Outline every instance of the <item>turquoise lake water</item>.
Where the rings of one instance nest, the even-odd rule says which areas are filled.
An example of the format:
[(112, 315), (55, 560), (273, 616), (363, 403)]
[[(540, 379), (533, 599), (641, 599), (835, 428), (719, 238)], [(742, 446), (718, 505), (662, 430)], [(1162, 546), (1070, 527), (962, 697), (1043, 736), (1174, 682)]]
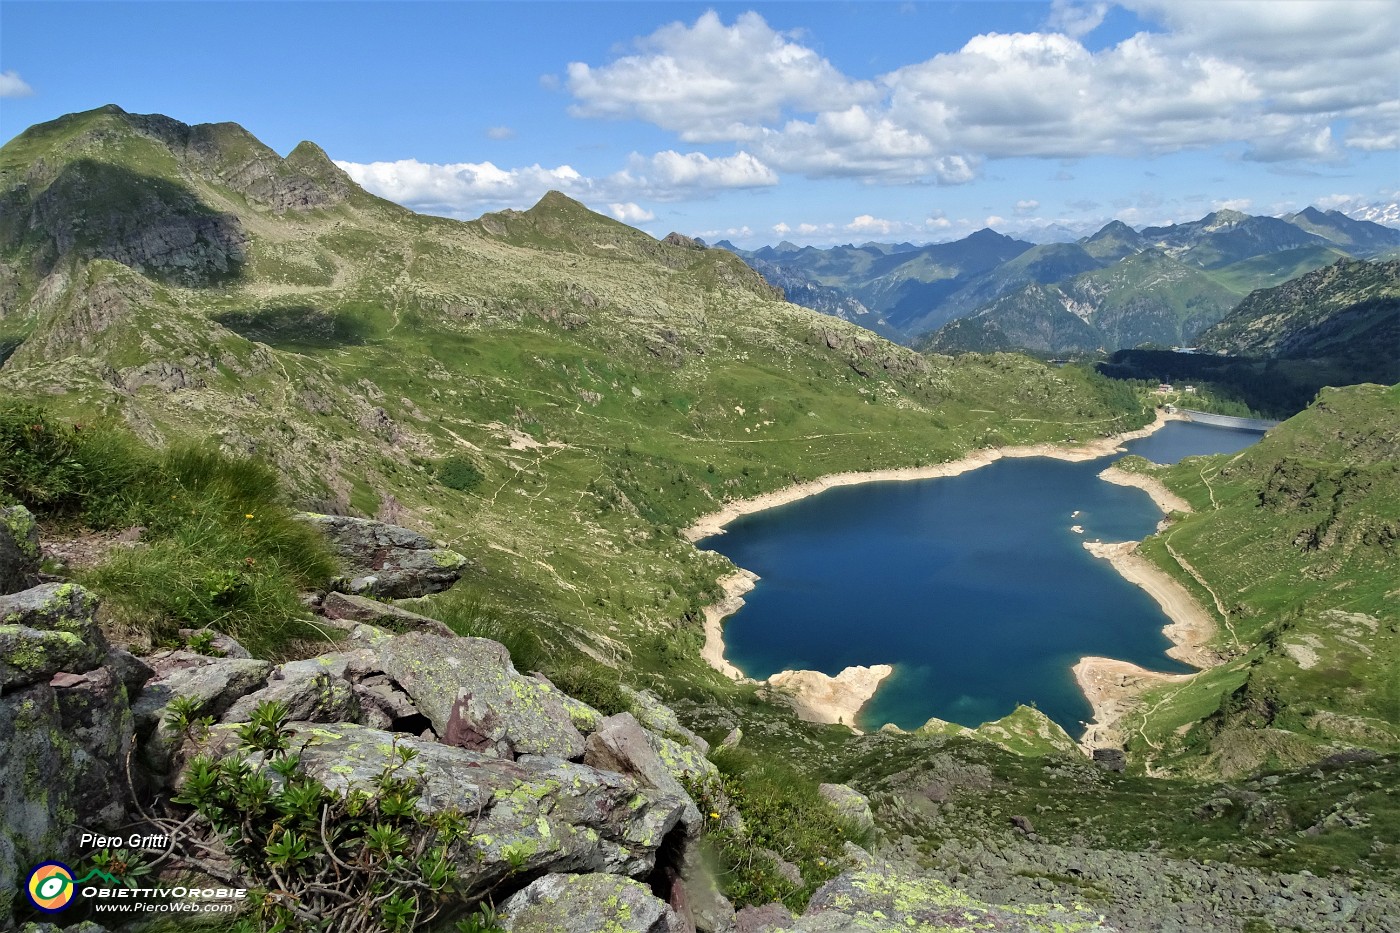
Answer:
[[(749, 676), (763, 679), (783, 669), (812, 669), (834, 675), (847, 666), (892, 663), (895, 668), (859, 716), (862, 729), (888, 722), (913, 729), (933, 716), (974, 727), (1032, 702), (1076, 737), (1092, 711), (1074, 682), (1070, 667), (1085, 654), (1113, 657), (1170, 673), (1192, 670), (1165, 656), (1167, 619), (1152, 599), (1082, 547), (1084, 540), (1133, 541), (1151, 534), (1162, 515), (1144, 491), (1103, 482), (1096, 475), (1122, 454), (1076, 463), (1045, 458), (1005, 459), (955, 477), (851, 485), (738, 519), (699, 546), (721, 553), (762, 578), (743, 608), (725, 624), (726, 656)], [(1259, 440), (1260, 434), (1185, 422), (1170, 422), (1153, 435), (1126, 444), (1127, 451), (1159, 463), (1173, 463), (1187, 456), (1237, 451)]]

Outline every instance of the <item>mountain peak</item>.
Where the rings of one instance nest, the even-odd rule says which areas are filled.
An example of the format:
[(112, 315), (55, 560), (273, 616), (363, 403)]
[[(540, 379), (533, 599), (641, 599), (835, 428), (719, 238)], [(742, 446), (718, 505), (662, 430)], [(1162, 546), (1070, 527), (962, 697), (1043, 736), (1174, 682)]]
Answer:
[(1089, 238), (1089, 243), (1113, 236), (1136, 236), (1136, 231), (1124, 222), (1116, 219), (1109, 222)]
[(549, 189), (529, 211), (565, 211), (569, 212), (582, 211), (593, 213), (582, 203), (555, 189)]

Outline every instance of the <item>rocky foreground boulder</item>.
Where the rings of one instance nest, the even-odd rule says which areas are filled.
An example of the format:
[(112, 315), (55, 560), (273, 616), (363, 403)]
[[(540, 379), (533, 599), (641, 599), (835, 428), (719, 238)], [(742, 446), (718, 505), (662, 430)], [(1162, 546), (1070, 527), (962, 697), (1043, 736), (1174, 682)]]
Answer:
[(368, 594), (384, 598), (407, 598), (424, 596), (448, 589), (459, 579), (468, 562), (461, 554), (437, 544), (423, 535), (403, 527), (361, 518), (304, 513), (299, 517), (315, 527), (325, 536), (340, 559), (345, 571), (343, 576), (332, 582), (331, 589), (352, 594)]
[(111, 832), (125, 823), (129, 798), (124, 764), (135, 737), (129, 698), (151, 671), (128, 653), (110, 648), (95, 621), (97, 598), (74, 584), (49, 584), (0, 597), (0, 929), (8, 922), (22, 873), (33, 864), (75, 849), (79, 813), (85, 829)]
[(41, 558), (37, 525), (32, 514), (22, 506), (0, 508), (0, 595), (14, 593), (37, 584)]

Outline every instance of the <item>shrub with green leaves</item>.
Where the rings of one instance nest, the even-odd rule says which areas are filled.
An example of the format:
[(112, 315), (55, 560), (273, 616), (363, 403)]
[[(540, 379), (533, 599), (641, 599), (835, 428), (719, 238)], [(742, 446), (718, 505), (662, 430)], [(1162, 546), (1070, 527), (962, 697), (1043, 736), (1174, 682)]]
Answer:
[[(418, 808), (423, 786), (410, 767), (416, 752), (406, 747), (393, 747), (382, 771), (366, 786), (354, 786), (342, 795), (305, 773), (293, 744), (285, 704), (261, 703), (238, 733), (241, 755), (195, 757), (187, 769), (184, 784), (173, 803), (193, 809), (199, 818), (172, 820), (178, 853), (201, 853), (214, 846), (230, 853), (236, 883), (250, 889), (255, 921), (261, 930), (294, 933), (335, 930), (339, 933), (387, 933), (434, 928), (466, 913), (469, 903), (458, 891), (455, 850), (471, 834), (472, 818), (452, 809), (429, 814)], [(489, 933), (496, 926), (489, 906), (458, 921), (457, 928)]]
[(477, 486), (484, 479), (484, 475), (477, 465), (468, 458), (453, 455), (440, 462), (437, 469), (438, 480), (445, 486), (454, 490), (469, 491)]

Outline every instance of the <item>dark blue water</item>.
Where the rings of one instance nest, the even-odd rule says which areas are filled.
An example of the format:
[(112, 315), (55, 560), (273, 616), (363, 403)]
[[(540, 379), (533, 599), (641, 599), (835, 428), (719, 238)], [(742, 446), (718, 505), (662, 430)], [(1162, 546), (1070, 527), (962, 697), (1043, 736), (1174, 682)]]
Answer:
[[(810, 669), (835, 674), (847, 666), (892, 663), (896, 668), (861, 714), (861, 726), (871, 729), (887, 722), (914, 729), (932, 716), (972, 726), (1004, 716), (1019, 703), (1033, 703), (1072, 733), (1092, 713), (1070, 674), (1072, 665), (1083, 655), (1111, 656), (1162, 671), (1190, 671), (1162, 654), (1171, 645), (1160, 630), (1169, 622), (1153, 600), (1083, 548), (1084, 540), (1124, 541), (1149, 536), (1162, 515), (1144, 492), (1103, 482), (1096, 476), (1120, 454), (1078, 464), (1045, 458), (1003, 460), (956, 477), (840, 487), (788, 505), (743, 517), (702, 543), (762, 577), (746, 604), (725, 626), (726, 656), (750, 676), (764, 678), (783, 669)], [(1260, 434), (1173, 421), (1153, 435), (1127, 444), (1128, 451), (1160, 463), (1173, 463), (1186, 456), (1236, 451), (1256, 442)]]

